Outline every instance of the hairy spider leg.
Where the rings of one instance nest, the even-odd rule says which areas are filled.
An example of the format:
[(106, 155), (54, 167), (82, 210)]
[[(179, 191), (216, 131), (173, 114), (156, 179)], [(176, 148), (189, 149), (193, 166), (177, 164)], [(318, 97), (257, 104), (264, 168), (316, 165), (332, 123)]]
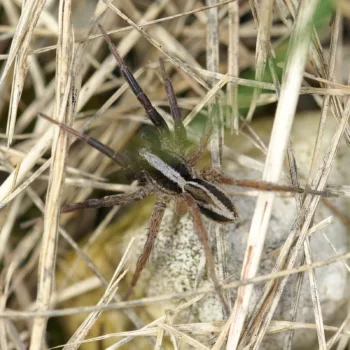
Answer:
[(115, 195), (107, 196), (97, 199), (90, 199), (80, 202), (73, 203), (65, 205), (61, 208), (61, 213), (65, 213), (87, 208), (100, 208), (131, 204), (135, 202), (140, 201), (155, 192), (145, 187), (131, 193), (124, 193)]
[(186, 130), (182, 121), (180, 110), (177, 101), (173, 86), (166, 72), (163, 58), (159, 58), (159, 63), (164, 85), (168, 100), (172, 117), (174, 121), (175, 137), (178, 139), (181, 144), (187, 144), (187, 134)]
[(110, 38), (100, 23), (98, 26), (104, 38), (108, 45), (111, 52), (116, 59), (120, 67), (121, 72), (132, 91), (138, 100), (145, 110), (154, 125), (162, 131), (169, 135), (169, 129), (164, 119), (163, 118), (152, 104), (144, 92), (127, 66), (122, 58), (117, 51), (116, 47), (115, 47)]
[(139, 278), (141, 273), (145, 266), (153, 248), (156, 238), (159, 232), (161, 223), (163, 218), (166, 206), (165, 202), (159, 198), (156, 203), (153, 211), (149, 221), (149, 227), (146, 241), (144, 246), (143, 251), (138, 260), (137, 263), (136, 269), (133, 276), (129, 287), (123, 299), (126, 300), (128, 299)]
[(327, 191), (319, 191), (306, 188), (306, 189), (300, 187), (284, 185), (280, 185), (268, 182), (251, 180), (237, 180), (225, 175), (214, 169), (208, 168), (202, 170), (200, 174), (202, 178), (210, 182), (215, 182), (223, 184), (256, 189), (262, 191), (290, 192), (297, 193), (302, 193), (315, 195), (319, 195), (325, 197), (335, 196)]
[(213, 127), (210, 121), (209, 121), (205, 131), (200, 140), (199, 144), (196, 148), (190, 155), (188, 158), (187, 163), (188, 163), (190, 167), (194, 167), (205, 151), (210, 140), (211, 136), (213, 132)]
[(45, 114), (39, 113), (38, 115), (42, 117), (48, 121), (58, 126), (70, 134), (81, 140), (85, 142), (110, 158), (116, 163), (126, 170), (132, 167), (131, 163), (126, 157), (121, 154), (114, 151), (113, 149), (94, 138), (83, 134), (76, 130), (63, 123), (61, 123)]
[(216, 276), (214, 260), (209, 244), (208, 234), (207, 232), (200, 214), (199, 208), (196, 202), (191, 195), (185, 194), (184, 197), (189, 209), (193, 217), (195, 228), (197, 232), (200, 241), (203, 247), (210, 274), (216, 291), (219, 297), (227, 315), (228, 316), (230, 312), (226, 302), (223, 296), (221, 287)]

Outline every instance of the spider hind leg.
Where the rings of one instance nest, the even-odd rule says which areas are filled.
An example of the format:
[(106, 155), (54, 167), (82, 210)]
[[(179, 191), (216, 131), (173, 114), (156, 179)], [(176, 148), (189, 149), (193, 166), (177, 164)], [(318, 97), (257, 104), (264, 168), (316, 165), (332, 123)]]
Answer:
[(164, 214), (166, 205), (163, 199), (159, 199), (156, 203), (149, 222), (149, 227), (146, 241), (144, 246), (143, 251), (138, 260), (137, 263), (136, 269), (133, 276), (129, 287), (123, 299), (126, 300), (129, 298), (136, 284), (139, 279), (141, 273), (144, 268), (151, 253), (157, 236), (160, 229), (160, 227)]

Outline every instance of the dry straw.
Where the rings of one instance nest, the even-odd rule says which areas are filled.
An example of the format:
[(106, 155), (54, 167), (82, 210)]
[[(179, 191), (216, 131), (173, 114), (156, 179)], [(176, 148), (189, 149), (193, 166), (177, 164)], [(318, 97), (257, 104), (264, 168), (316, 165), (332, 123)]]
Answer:
[[(338, 216), (349, 226), (349, 218), (334, 208), (333, 215), (320, 222), (312, 222), (320, 196), (296, 196), (297, 213), (294, 224), (283, 244), (268, 254), (264, 254), (264, 245), (276, 194), (250, 191), (244, 195), (258, 197), (252, 218), (246, 250), (239, 280), (232, 282), (227, 261), (230, 253), (219, 226), (212, 224), (211, 231), (217, 250), (218, 273), (226, 296), (239, 295), (230, 305), (232, 313), (222, 321), (179, 324), (171, 322), (181, 313), (191, 313), (208, 294), (216, 294), (211, 287), (121, 302), (119, 290), (133, 254), (131, 244), (123, 252), (123, 257), (109, 275), (89, 253), (97, 247), (113, 222), (126, 213), (116, 206), (97, 222), (85, 217), (77, 226), (78, 215), (59, 215), (62, 203), (86, 200), (96, 190), (119, 193), (136, 190), (138, 184), (111, 183), (106, 180), (119, 169), (87, 146), (76, 144), (65, 133), (36, 117), (41, 111), (94, 136), (117, 151), (127, 148), (139, 127), (148, 123), (124, 81), (114, 75), (117, 63), (111, 55), (106, 56), (106, 46), (95, 28), (96, 21), (102, 23), (114, 41), (120, 55), (130, 57), (136, 76), (166, 120), (171, 120), (166, 107), (166, 97), (159, 79), (157, 57), (164, 57), (183, 111), (185, 125), (190, 126), (199, 114), (210, 119), (215, 130), (210, 145), (212, 166), (220, 168), (223, 157), (249, 169), (263, 170), (262, 180), (277, 183), (286, 171), (285, 162), (287, 153), (293, 185), (299, 185), (299, 176), (290, 135), (300, 95), (312, 95), (320, 111), (317, 135), (307, 179), (308, 186), (321, 191), (326, 188), (330, 193), (350, 195), (348, 186), (328, 187), (328, 181), (341, 139), (350, 144), (349, 114), (350, 110), (349, 90), (336, 68), (343, 63), (337, 52), (347, 48), (342, 37), (342, 16), (349, 16), (348, 3), (338, 0), (326, 41), (319, 37), (314, 16), (322, 0), (200, 1), (195, 0), (117, 1), (61, 0), (57, 3), (40, 0), (15, 1), (3, 0), (3, 24), (0, 28), (0, 39), (9, 50), (1, 52), (0, 113), (5, 132), (0, 135), (0, 168), (3, 174), (0, 190), (0, 258), (2, 270), (0, 276), (0, 349), (46, 349), (45, 334), (52, 331), (47, 321), (53, 317), (83, 315), (83, 321), (69, 334), (61, 348), (74, 349), (85, 343), (108, 344), (103, 342), (113, 340), (108, 349), (116, 349), (141, 338), (145, 338), (150, 349), (164, 349), (169, 341), (174, 348), (218, 349), (260, 348), (266, 334), (284, 333), (284, 350), (293, 348), (294, 330), (301, 329), (317, 333), (317, 348), (327, 350), (347, 343), (349, 315), (336, 327), (325, 324), (315, 269), (340, 262), (348, 272), (350, 253), (341, 253), (325, 233), (325, 243), (333, 250), (334, 256), (322, 261), (314, 261), (310, 243), (313, 234), (331, 225)], [(246, 124), (259, 114), (258, 106), (278, 101), (268, 148), (252, 125)], [(127, 323), (135, 329), (91, 335), (104, 313), (111, 310), (122, 310)], [(266, 157), (263, 163), (224, 145), (225, 128), (235, 135), (242, 134)], [(297, 275), (295, 287), (296, 294), (290, 307), (291, 320), (287, 321), (271, 321), (290, 275)], [(297, 311), (304, 274), (311, 294), (315, 323), (297, 322)], [(146, 323), (137, 307), (159, 306), (171, 301), (175, 303), (167, 313)], [(94, 306), (61, 306), (95, 291), (101, 292)], [(337, 128), (327, 149), (323, 150), (326, 123), (330, 115), (337, 121)], [(267, 275), (258, 275), (259, 262), (276, 258), (275, 268)], [(255, 284), (263, 284), (263, 293), (251, 313), (252, 295)], [(276, 51), (289, 39), (285, 62), (278, 62)], [(243, 101), (240, 91), (250, 88), (249, 102)], [(81, 244), (77, 242), (82, 231), (91, 233)], [(82, 265), (88, 270), (87, 275), (76, 278)], [(68, 246), (75, 256), (66, 262)], [(189, 135), (197, 141), (199, 135), (191, 129)], [(284, 71), (280, 83), (278, 75), (281, 66)], [(255, 72), (242, 78), (246, 69)]]

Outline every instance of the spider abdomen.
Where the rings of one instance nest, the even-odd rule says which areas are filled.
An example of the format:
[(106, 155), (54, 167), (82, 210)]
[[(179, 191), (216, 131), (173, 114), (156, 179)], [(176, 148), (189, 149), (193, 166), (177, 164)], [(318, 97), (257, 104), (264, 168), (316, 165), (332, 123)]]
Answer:
[(237, 220), (238, 218), (237, 212), (235, 207), (230, 199), (226, 193), (213, 184), (201, 179), (193, 179), (187, 182), (184, 187), (184, 190), (192, 196), (196, 201), (201, 213), (209, 219), (223, 224), (227, 223), (231, 223)]

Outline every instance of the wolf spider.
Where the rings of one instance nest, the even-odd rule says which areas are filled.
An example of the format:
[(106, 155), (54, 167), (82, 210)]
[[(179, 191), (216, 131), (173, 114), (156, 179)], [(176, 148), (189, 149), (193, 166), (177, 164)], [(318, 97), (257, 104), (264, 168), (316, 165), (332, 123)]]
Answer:
[[(235, 180), (214, 169), (203, 169), (198, 173), (194, 167), (205, 150), (211, 135), (210, 123), (198, 146), (194, 151), (188, 152), (186, 147), (189, 143), (175, 95), (172, 84), (165, 71), (164, 62), (160, 60), (160, 68), (174, 124), (174, 132), (170, 131), (168, 125), (152, 104), (141, 88), (101, 25), (98, 25), (109, 48), (119, 64), (121, 72), (131, 89), (151, 120), (156, 129), (153, 142), (147, 147), (141, 147), (132, 162), (126, 155), (118, 153), (106, 145), (91, 137), (84, 135), (68, 126), (55, 120), (44, 114), (39, 114), (44, 118), (57, 125), (62, 129), (87, 143), (107, 156), (124, 169), (133, 178), (137, 180), (142, 187), (133, 193), (126, 193), (108, 196), (98, 199), (89, 199), (85, 201), (62, 206), (61, 212), (65, 213), (85, 208), (97, 208), (128, 204), (141, 200), (151, 195), (157, 195), (157, 200), (150, 218), (147, 239), (137, 265), (130, 285), (125, 295), (124, 300), (129, 297), (149, 257), (156, 239), (165, 210), (166, 204), (172, 198), (179, 207), (185, 205), (193, 217), (194, 225), (204, 249), (206, 259), (211, 277), (217, 293), (227, 313), (229, 312), (223, 296), (215, 273), (213, 256), (208, 241), (208, 234), (200, 214), (204, 215), (208, 219), (223, 224), (235, 222), (238, 218), (236, 209), (230, 198), (221, 188), (217, 187), (214, 183), (226, 184), (254, 188), (265, 191), (282, 191), (303, 193), (304, 189), (297, 187), (275, 185), (270, 183), (245, 180)], [(318, 194), (324, 193), (310, 190), (309, 193)]]

